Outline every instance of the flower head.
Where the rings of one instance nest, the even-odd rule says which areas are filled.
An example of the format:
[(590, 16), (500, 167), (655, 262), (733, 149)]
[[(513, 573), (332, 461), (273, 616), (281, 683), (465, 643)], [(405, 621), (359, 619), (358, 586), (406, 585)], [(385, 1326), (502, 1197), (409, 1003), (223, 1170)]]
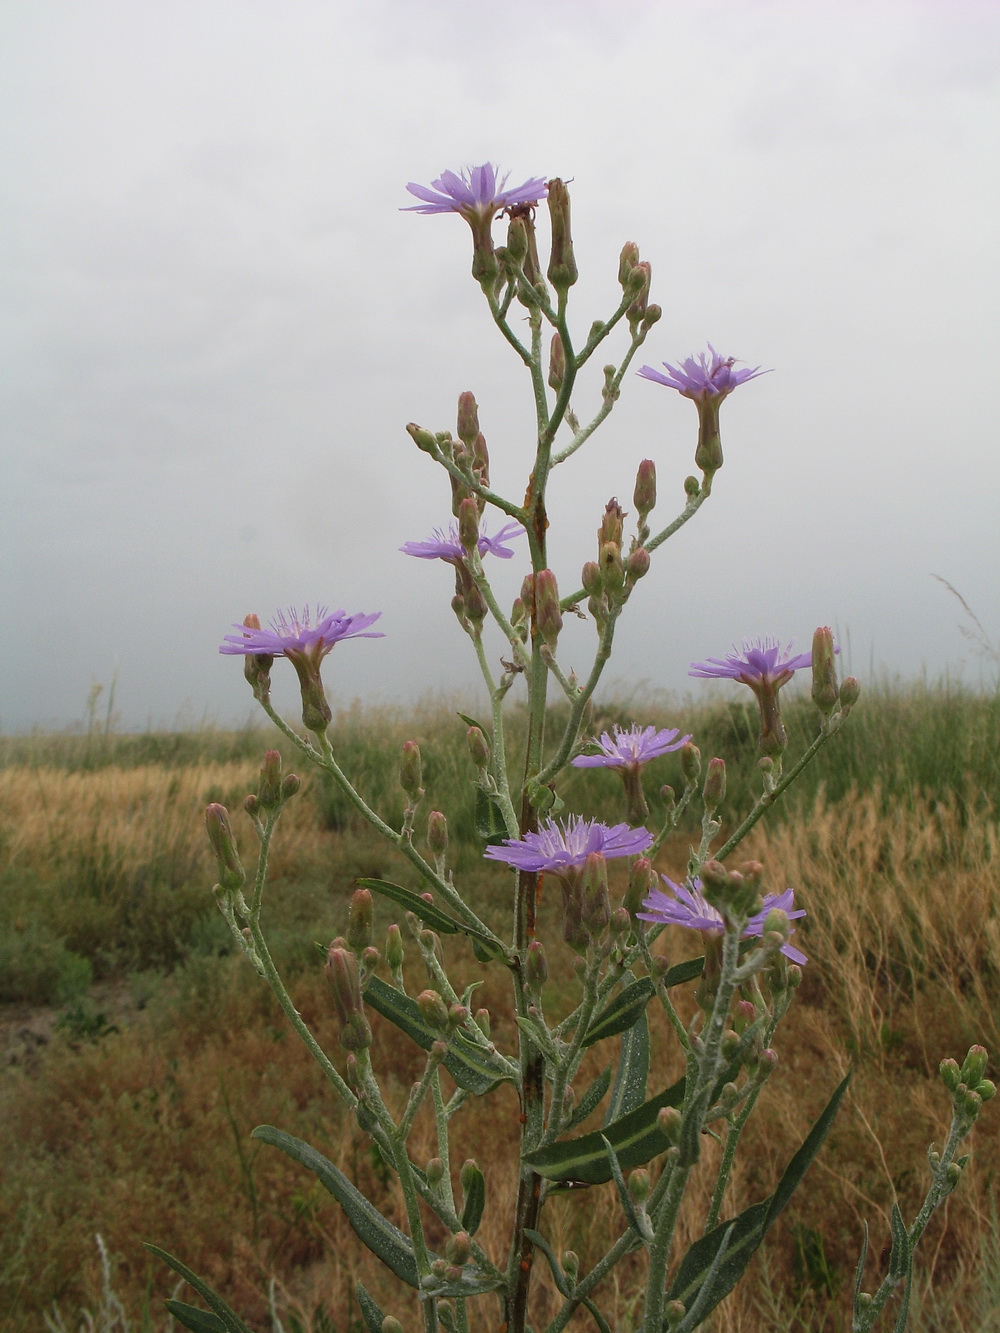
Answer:
[(652, 725), (641, 729), (636, 724), (627, 730), (615, 726), (613, 735), (606, 732), (595, 742), (600, 748), (601, 753), (579, 756), (572, 761), (574, 767), (605, 767), (617, 769), (642, 765), (663, 754), (681, 749), (691, 738), (691, 733), (680, 737), (679, 728), (656, 730)]
[(633, 829), (623, 822), (613, 826), (571, 815), (567, 821), (558, 822), (549, 818), (538, 832), (528, 833), (521, 839), (508, 839), (501, 845), (489, 845), (484, 854), (487, 858), (506, 862), (516, 868), (530, 872), (548, 871), (557, 874), (582, 868), (591, 853), (600, 853), (606, 858), (641, 855), (652, 842), (652, 836), (646, 828)]
[(811, 665), (812, 652), (791, 655), (791, 642), (783, 650), (779, 641), (769, 636), (752, 641), (743, 640), (740, 652), (736, 648), (724, 659), (709, 659), (705, 662), (691, 664), (689, 675), (701, 678), (732, 678), (758, 689), (765, 682), (776, 688), (788, 681), (795, 671)]
[(696, 401), (714, 398), (721, 400), (741, 384), (765, 373), (760, 367), (740, 369), (735, 369), (735, 357), (723, 357), (708, 343), (710, 357), (703, 353), (687, 358), (678, 368), (666, 362), (662, 363), (669, 374), (664, 374), (649, 366), (644, 366), (637, 372), (640, 376), (675, 389), (684, 396)]
[(433, 189), (411, 182), (407, 184), (406, 190), (423, 202), (400, 211), (415, 211), (422, 214), (457, 212), (473, 223), (486, 219), (492, 220), (501, 208), (521, 204), (535, 205), (547, 196), (547, 187), (544, 178), (532, 178), (514, 189), (504, 189), (509, 173), (499, 177), (495, 166), (489, 162), (480, 166), (467, 168), (460, 175), (445, 170), (440, 177), (432, 182)]
[[(452, 563), (464, 558), (466, 553), (460, 542), (457, 524), (451, 524), (447, 533), (438, 528), (433, 531), (432, 538), (426, 541), (409, 541), (399, 548), (403, 553), (422, 559), (439, 559)], [(477, 544), (481, 556), (489, 553), (503, 559), (510, 559), (515, 551), (504, 543), (524, 534), (524, 527), (514, 521), (505, 525), (492, 537), (481, 531)]]
[(369, 628), (382, 613), (348, 615), (344, 610), (329, 612), (325, 606), (317, 606), (314, 619), (307, 604), (300, 613), (293, 607), (280, 612), (271, 620), (269, 629), (253, 628), (238, 624), (233, 626), (240, 633), (226, 636), (219, 650), (222, 654), (286, 656), (291, 659), (308, 657), (318, 663), (341, 640), (358, 637), (385, 637), (381, 632), (369, 632)]
[[(721, 935), (726, 927), (721, 913), (704, 898), (700, 879), (695, 879), (686, 887), (677, 884), (666, 877), (661, 876), (672, 892), (667, 894), (657, 887), (652, 888), (643, 903), (644, 910), (636, 913), (640, 919), (657, 924), (677, 925), (715, 935)], [(761, 937), (765, 921), (772, 908), (784, 911), (790, 919), (798, 919), (806, 914), (804, 909), (794, 910), (794, 891), (790, 887), (780, 894), (764, 896), (762, 909), (750, 917), (740, 938)], [(808, 961), (805, 955), (788, 942), (781, 947), (780, 952), (797, 964), (802, 965)]]

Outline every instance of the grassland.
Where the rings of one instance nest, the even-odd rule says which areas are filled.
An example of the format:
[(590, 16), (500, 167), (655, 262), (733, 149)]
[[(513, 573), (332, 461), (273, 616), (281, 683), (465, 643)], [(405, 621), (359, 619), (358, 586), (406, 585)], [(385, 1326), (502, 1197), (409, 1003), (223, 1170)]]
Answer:
[[(380, 1161), (340, 1112), (264, 986), (234, 949), (208, 891), (213, 880), (200, 813), (209, 800), (239, 808), (272, 736), (266, 732), (126, 735), (94, 730), (89, 735), (0, 738), (0, 1309), (5, 1333), (51, 1328), (108, 1330), (168, 1328), (162, 1302), (175, 1288), (170, 1275), (140, 1247), (146, 1238), (187, 1259), (259, 1328), (270, 1327), (267, 1289), (288, 1333), (358, 1333), (351, 1283), (358, 1275), (401, 1318), (408, 1306), (360, 1249), (333, 1201), (286, 1159), (248, 1139), (255, 1123), (275, 1123), (316, 1144), (393, 1213), (398, 1207)], [(909, 1216), (924, 1192), (926, 1147), (944, 1134), (948, 1102), (934, 1075), (942, 1056), (961, 1056), (974, 1040), (1000, 1050), (1000, 833), (1000, 700), (942, 684), (883, 689), (867, 700), (745, 850), (766, 864), (772, 886), (794, 885), (808, 915), (796, 939), (811, 957), (796, 1004), (779, 1035), (780, 1068), (768, 1087), (733, 1190), (732, 1210), (763, 1196), (846, 1066), (856, 1068), (851, 1099), (812, 1174), (740, 1290), (716, 1312), (713, 1333), (843, 1330), (863, 1218), (872, 1226), (872, 1273), (888, 1252), (888, 1211), (895, 1197)], [(336, 793), (308, 775), (302, 796), (288, 808), (273, 857), (267, 913), (275, 951), (298, 1007), (338, 1061), (341, 1057), (317, 948), (343, 929), (352, 882), (360, 875), (408, 878), (395, 853), (378, 843)], [(335, 749), (365, 795), (391, 822), (402, 813), (395, 766), (402, 741), (421, 741), (428, 807), (449, 811), (457, 869), (478, 910), (499, 925), (505, 918), (506, 875), (480, 859), (462, 725), (448, 709), (428, 708), (412, 719), (347, 710), (335, 720)], [(963, 1182), (927, 1233), (913, 1329), (926, 1333), (986, 1333), (1000, 1328), (1000, 1246), (996, 1210), (1000, 1107), (986, 1107)], [(752, 799), (754, 716), (742, 704), (697, 711), (643, 701), (641, 720), (691, 729), (705, 756), (721, 754), (730, 766), (727, 808), (734, 821)], [(491, 1205), (507, 1213), (518, 1107), (504, 1090), (459, 1120), (454, 1162), (476, 1155), (487, 1174)], [(600, 1187), (559, 1198), (545, 1216), (552, 1243), (591, 1256), (617, 1223), (614, 1192)], [(617, 785), (608, 773), (579, 771), (565, 790), (570, 808), (620, 819)], [(374, 1059), (399, 1099), (418, 1070), (417, 1052), (379, 1025)], [(476, 997), (492, 1010), (498, 1043), (512, 1041), (502, 975), (493, 965)], [(601, 1301), (626, 1333), (636, 1293), (627, 1266)], [(692, 828), (664, 846), (659, 868), (680, 877)], [(568, 992), (569, 960), (553, 950), (552, 1010)], [(811, 710), (788, 707), (793, 749), (810, 739)], [(454, 947), (455, 968), (466, 981), (484, 975), (468, 951)], [(609, 706), (598, 722), (630, 719), (635, 707)], [(99, 1233), (110, 1257), (110, 1299), (95, 1238)], [(486, 1248), (500, 1248), (502, 1227), (485, 1225)], [(679, 781), (668, 756), (653, 781)], [(673, 1069), (663, 1060), (653, 1078), (666, 1080)]]

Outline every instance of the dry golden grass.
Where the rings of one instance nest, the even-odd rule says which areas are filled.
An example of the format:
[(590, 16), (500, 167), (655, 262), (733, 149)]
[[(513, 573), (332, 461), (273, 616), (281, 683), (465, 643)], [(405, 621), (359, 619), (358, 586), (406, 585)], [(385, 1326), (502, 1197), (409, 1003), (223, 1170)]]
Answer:
[[(284, 1307), (308, 1331), (322, 1306), (340, 1333), (357, 1328), (352, 1286), (357, 1277), (404, 1323), (410, 1300), (360, 1247), (334, 1203), (294, 1163), (248, 1139), (255, 1123), (272, 1122), (316, 1144), (401, 1223), (401, 1208), (377, 1156), (344, 1117), (266, 990), (240, 957), (191, 952), (169, 979), (148, 988), (141, 1011), (127, 992), (112, 1016), (120, 1029), (94, 1042), (58, 1035), (31, 1061), (6, 1070), (0, 1083), (0, 1235), (0, 1296), (10, 1333), (41, 1328), (43, 1310), (57, 1300), (65, 1314), (99, 1304), (100, 1272), (92, 1235), (101, 1232), (115, 1261), (115, 1287), (135, 1319), (148, 1298), (156, 1330), (173, 1280), (138, 1244), (148, 1238), (189, 1261), (258, 1327), (266, 1325), (265, 1285), (274, 1276)], [(865, 1218), (872, 1227), (871, 1283), (885, 1257), (892, 1198), (911, 1216), (925, 1188), (925, 1148), (947, 1128), (947, 1099), (934, 1074), (942, 1056), (961, 1056), (972, 1041), (1000, 1046), (996, 1000), (1000, 966), (997, 827), (993, 814), (920, 799), (885, 812), (877, 792), (827, 806), (820, 802), (796, 823), (758, 828), (744, 850), (766, 864), (773, 887), (794, 884), (809, 914), (796, 939), (811, 957), (796, 1003), (777, 1040), (781, 1062), (750, 1127), (725, 1210), (731, 1213), (766, 1195), (850, 1061), (856, 1071), (850, 1099), (810, 1176), (743, 1285), (707, 1326), (716, 1333), (768, 1333), (792, 1327), (819, 1333), (846, 1331), (847, 1290)], [(0, 771), (0, 833), (8, 861), (6, 911), (41, 892), (58, 930), (80, 940), (119, 928), (121, 913), (144, 903), (153, 927), (181, 909), (203, 912), (211, 879), (199, 814), (208, 799), (237, 806), (255, 783), (255, 763), (204, 764), (71, 774), (51, 768)], [(303, 798), (290, 807), (275, 855), (271, 905), (280, 931), (299, 926), (295, 1002), (339, 1063), (335, 1024), (310, 948), (343, 928), (346, 894), (353, 874), (392, 872), (392, 856), (355, 835), (330, 832), (314, 804)], [(1000, 1257), (992, 1250), (1000, 1115), (987, 1105), (966, 1177), (924, 1240), (916, 1333), (986, 1333), (989, 1291), (1000, 1291)], [(452, 1172), (473, 1155), (487, 1174), (490, 1211), (480, 1239), (499, 1260), (512, 1205), (517, 1106), (507, 1088), (457, 1117)], [(604, 1187), (553, 1198), (542, 1223), (553, 1244), (593, 1261), (622, 1224), (614, 1192)], [(421, 1066), (417, 1051), (378, 1021), (374, 1059), (398, 1102)], [(607, 1281), (599, 1301), (619, 1333), (632, 1329), (642, 1270), (635, 1257)], [(493, 966), (476, 1000), (492, 1008), (499, 1045), (513, 1045), (502, 972)], [(688, 1241), (700, 1234), (715, 1148), (707, 1146), (700, 1190), (687, 1203), (681, 1227)], [(676, 1076), (676, 1059), (660, 1055), (650, 1090)], [(435, 1155), (428, 1123), (416, 1130), (416, 1160)], [(663, 870), (678, 873), (686, 850), (678, 840), (665, 855)], [(538, 1322), (555, 1306), (543, 1279), (535, 1297)], [(452, 951), (467, 981), (480, 971), (459, 945)], [(507, 882), (486, 871), (481, 892), (503, 893)]]

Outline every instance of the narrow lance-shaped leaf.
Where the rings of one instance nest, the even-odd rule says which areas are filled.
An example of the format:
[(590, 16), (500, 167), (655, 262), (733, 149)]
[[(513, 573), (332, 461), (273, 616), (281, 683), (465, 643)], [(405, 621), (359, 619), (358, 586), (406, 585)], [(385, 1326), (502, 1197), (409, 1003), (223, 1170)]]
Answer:
[(654, 992), (653, 982), (648, 978), (642, 978), (629, 985), (610, 1001), (589, 1026), (581, 1045), (586, 1048), (600, 1040), (616, 1035), (631, 1028), (643, 1013)]
[(385, 1316), (377, 1304), (360, 1281), (356, 1282), (356, 1294), (365, 1324), (368, 1333), (381, 1333)]
[(642, 1105), (646, 1097), (650, 1052), (649, 1025), (647, 1015), (643, 1012), (636, 1023), (623, 1033), (614, 1086), (603, 1122), (606, 1126)]
[(169, 1313), (185, 1327), (195, 1333), (226, 1333), (226, 1324), (216, 1315), (191, 1306), (183, 1302), (173, 1299), (167, 1299), (166, 1304)]
[[(482, 1095), (501, 1081), (512, 1077), (505, 1066), (476, 1043), (457, 1031), (448, 1040), (448, 1054), (444, 1060), (444, 1067), (458, 1086), (476, 1095)], [(428, 1025), (415, 1001), (376, 977), (372, 977), (364, 989), (364, 999), (371, 1007), (398, 1027), (427, 1052), (433, 1044), (442, 1034)]]
[(605, 1069), (593, 1082), (578, 1102), (566, 1126), (566, 1133), (583, 1122), (599, 1104), (607, 1092), (611, 1082), (611, 1076), (610, 1069)]
[(461, 1229), (467, 1232), (470, 1236), (475, 1234), (481, 1222), (485, 1206), (486, 1196), (485, 1178), (478, 1166), (473, 1163), (464, 1167), (461, 1175), (464, 1199), (461, 1221)]
[(400, 904), (413, 913), (428, 926), (442, 934), (464, 933), (476, 941), (493, 956), (503, 956), (503, 947), (499, 941), (453, 917), (435, 904), (429, 902), (415, 891), (385, 880), (370, 878), (359, 878), (356, 882), (360, 886), (374, 891)]
[[(767, 1199), (746, 1209), (736, 1217), (720, 1224), (693, 1244), (682, 1260), (668, 1294), (668, 1299), (681, 1301), (689, 1309), (695, 1300), (701, 1301), (701, 1320), (733, 1289), (769, 1229), (787, 1204), (829, 1132), (851, 1077), (850, 1072), (835, 1090), (826, 1106), (786, 1168), (774, 1193)], [(711, 1273), (711, 1286), (703, 1297), (701, 1291)], [(719, 1263), (719, 1249), (724, 1246), (726, 1252)]]
[(150, 1243), (144, 1243), (146, 1249), (163, 1261), (196, 1290), (209, 1306), (227, 1333), (253, 1333), (246, 1324), (216, 1292), (181, 1261), (158, 1247)]

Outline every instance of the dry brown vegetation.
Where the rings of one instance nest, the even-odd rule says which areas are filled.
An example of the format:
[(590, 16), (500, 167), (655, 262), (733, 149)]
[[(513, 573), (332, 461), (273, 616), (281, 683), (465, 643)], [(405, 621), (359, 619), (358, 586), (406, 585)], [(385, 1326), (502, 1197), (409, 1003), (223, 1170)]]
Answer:
[[(0, 838), (4, 851), (4, 947), (24, 981), (18, 999), (0, 1007), (10, 1060), (0, 1079), (0, 1307), (8, 1333), (39, 1329), (56, 1301), (70, 1329), (102, 1300), (95, 1234), (101, 1233), (111, 1254), (114, 1286), (136, 1328), (164, 1329), (163, 1301), (176, 1282), (139, 1244), (145, 1238), (186, 1259), (258, 1328), (269, 1327), (266, 1290), (271, 1279), (287, 1330), (359, 1330), (352, 1286), (357, 1277), (405, 1324), (409, 1299), (359, 1246), (334, 1202), (298, 1166), (248, 1138), (255, 1123), (276, 1124), (316, 1145), (400, 1222), (399, 1206), (378, 1155), (344, 1116), (264, 987), (216, 924), (199, 810), (211, 799), (237, 807), (257, 776), (252, 760), (107, 767), (86, 773), (23, 763), (0, 770)], [(726, 1206), (730, 1213), (766, 1194), (849, 1063), (856, 1069), (849, 1101), (811, 1174), (742, 1285), (707, 1325), (716, 1333), (768, 1333), (789, 1328), (835, 1333), (848, 1328), (849, 1290), (865, 1218), (873, 1230), (869, 1283), (886, 1259), (892, 1198), (912, 1217), (926, 1186), (925, 1151), (946, 1129), (949, 1103), (935, 1071), (943, 1056), (961, 1057), (973, 1041), (1000, 1048), (997, 989), (1000, 972), (997, 822), (988, 804), (925, 796), (891, 800), (872, 789), (829, 804), (820, 796), (791, 820), (756, 829), (746, 849), (768, 867), (772, 887), (794, 884), (809, 914), (795, 939), (810, 956), (803, 985), (776, 1042), (781, 1062), (752, 1121)], [(332, 828), (329, 807), (306, 796), (291, 806), (275, 851), (269, 894), (276, 944), (297, 1005), (338, 1063), (342, 1058), (315, 948), (342, 929), (353, 877), (395, 873), (394, 858), (352, 827)], [(966, 1176), (923, 1240), (914, 1328), (922, 1333), (988, 1333), (1000, 1288), (996, 1209), (1000, 1107), (988, 1105), (975, 1132)], [(517, 1108), (509, 1088), (459, 1115), (452, 1170), (474, 1155), (486, 1173), (490, 1204), (481, 1239), (499, 1259), (512, 1198)], [(595, 1259), (622, 1222), (613, 1189), (605, 1186), (553, 1198), (542, 1222), (554, 1245)], [(463, 980), (485, 975), (477, 1000), (492, 1009), (498, 1045), (512, 1043), (502, 974), (457, 945), (451, 951)], [(376, 1020), (375, 1064), (399, 1099), (423, 1063), (395, 1030)], [(641, 1270), (634, 1259), (606, 1284), (599, 1301), (617, 1330), (631, 1329)], [(472, 880), (478, 908), (500, 918), (503, 872), (477, 867)], [(687, 842), (678, 836), (664, 851), (661, 869), (680, 874)], [(692, 1198), (684, 1222), (688, 1239), (697, 1236), (706, 1201)], [(433, 1155), (429, 1125), (419, 1125), (416, 1159)], [(650, 1084), (660, 1087), (677, 1069), (663, 1059)], [(540, 1281), (536, 1317), (553, 1307)], [(569, 973), (551, 982), (553, 1011)], [(32, 962), (41, 999), (31, 998)]]

